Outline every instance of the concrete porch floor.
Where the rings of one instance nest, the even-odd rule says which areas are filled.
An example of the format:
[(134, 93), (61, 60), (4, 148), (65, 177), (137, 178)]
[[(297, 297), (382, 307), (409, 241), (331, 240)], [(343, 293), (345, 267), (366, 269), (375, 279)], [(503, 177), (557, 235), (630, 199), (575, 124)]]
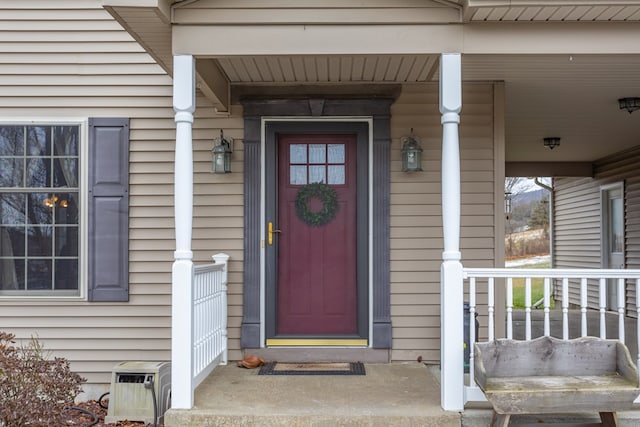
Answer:
[[(440, 406), (440, 367), (414, 363), (366, 364), (366, 376), (258, 376), (258, 370), (248, 370), (232, 364), (217, 367), (195, 392), (195, 408), (189, 411), (169, 410), (165, 416), (165, 427), (262, 426), (298, 426), (319, 427), (350, 426), (385, 427), (398, 426), (487, 427), (491, 418), (491, 409), (487, 403), (470, 403), (463, 413), (443, 411)], [(565, 425), (569, 422), (587, 426), (600, 421), (596, 413), (590, 414), (568, 414), (541, 416), (513, 416), (510, 425)], [(640, 427), (640, 404), (633, 410), (618, 413), (619, 427)], [(628, 347), (635, 361), (637, 352), (637, 336), (635, 319), (628, 318), (626, 331)], [(543, 336), (542, 310), (532, 313), (532, 337)], [(551, 310), (551, 336), (561, 336), (561, 311)], [(524, 312), (516, 311), (514, 315), (515, 338), (522, 339)], [(579, 312), (570, 310), (570, 336), (579, 336)], [(610, 312), (607, 316), (608, 336), (616, 336), (617, 317)], [(589, 312), (589, 333), (597, 333), (597, 312)]]
[(190, 411), (170, 410), (165, 417), (165, 427), (262, 426), (311, 426), (315, 427), (354, 426), (386, 427), (397, 426), (426, 426), (459, 427), (462, 423), (460, 413), (443, 411), (440, 406), (440, 386), (431, 369), (423, 364), (415, 362), (404, 364), (367, 364), (365, 376), (258, 376), (258, 370), (248, 370), (231, 365), (217, 367), (196, 391), (195, 409)]
[[(439, 427), (487, 427), (491, 419), (491, 409), (487, 403), (474, 403), (462, 413), (443, 411), (440, 406), (439, 367), (415, 363), (393, 363), (389, 364), (367, 364), (365, 376), (258, 376), (258, 370), (239, 368), (233, 364), (218, 367), (196, 391), (196, 407), (192, 410), (169, 410), (165, 416), (165, 427), (225, 427), (229, 426), (304, 427), (391, 427), (395, 426), (410, 427), (418, 426)], [(568, 422), (584, 427), (597, 425), (599, 421), (597, 414), (576, 414), (513, 416), (510, 426), (566, 426)], [(635, 410), (618, 413), (619, 427), (640, 427), (640, 406)]]

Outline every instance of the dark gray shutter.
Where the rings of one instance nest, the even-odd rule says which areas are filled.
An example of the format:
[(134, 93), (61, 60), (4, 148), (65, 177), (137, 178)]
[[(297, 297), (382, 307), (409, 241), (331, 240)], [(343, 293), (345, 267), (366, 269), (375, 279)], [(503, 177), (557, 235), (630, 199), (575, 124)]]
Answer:
[(88, 300), (93, 301), (128, 301), (128, 219), (129, 199), (128, 195), (129, 155), (129, 118), (91, 118), (89, 122), (89, 145), (88, 244)]

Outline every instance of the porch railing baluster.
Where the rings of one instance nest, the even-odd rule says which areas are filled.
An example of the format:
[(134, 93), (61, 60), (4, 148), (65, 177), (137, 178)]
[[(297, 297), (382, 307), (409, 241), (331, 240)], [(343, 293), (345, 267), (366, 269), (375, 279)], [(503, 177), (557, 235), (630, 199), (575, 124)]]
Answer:
[(600, 319), (600, 338), (606, 339), (606, 315), (607, 297), (606, 278), (600, 278), (599, 283), (599, 297)]
[(469, 294), (469, 348), (469, 374), (472, 379), (474, 375), (474, 362), (475, 356), (474, 345), (472, 344), (476, 342), (475, 320), (476, 312), (476, 285), (475, 278), (470, 279)]
[(507, 338), (512, 340), (513, 336), (513, 319), (512, 315), (513, 309), (513, 281), (512, 277), (508, 277), (507, 281), (506, 300), (507, 325)]
[(550, 280), (547, 276), (544, 278), (543, 293), (544, 299), (544, 336), (550, 336)]
[(569, 337), (569, 325), (568, 312), (569, 302), (568, 283), (568, 279), (563, 277), (562, 282), (562, 305), (563, 327), (563, 339), (568, 341)]
[(625, 341), (625, 319), (624, 321), (625, 313), (625, 296), (624, 292), (625, 288), (625, 280), (621, 278), (617, 280), (617, 302), (619, 326), (618, 337), (619, 340), (624, 343)]
[(587, 303), (588, 299), (587, 288), (587, 278), (582, 278), (580, 288), (580, 296), (581, 318), (581, 336), (583, 337), (587, 336), (588, 331), (587, 316)]
[(527, 277), (525, 280), (525, 340), (531, 340), (531, 306), (532, 302), (531, 291), (531, 278)]
[(490, 342), (495, 339), (495, 288), (494, 278), (490, 277), (488, 280), (488, 338)]

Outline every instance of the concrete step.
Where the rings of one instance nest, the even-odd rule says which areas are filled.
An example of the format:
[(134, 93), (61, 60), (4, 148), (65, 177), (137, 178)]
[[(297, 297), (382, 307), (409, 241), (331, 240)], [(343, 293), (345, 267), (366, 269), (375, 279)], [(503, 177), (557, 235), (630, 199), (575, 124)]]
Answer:
[(353, 416), (345, 415), (341, 416), (329, 415), (258, 415), (212, 415), (205, 412), (191, 411), (178, 411), (170, 410), (165, 417), (165, 427), (213, 427), (250, 426), (273, 427), (336, 427), (340, 426), (349, 427), (420, 427), (424, 426), (443, 427), (460, 427), (460, 418), (458, 414), (454, 416), (377, 416), (373, 415), (365, 416)]

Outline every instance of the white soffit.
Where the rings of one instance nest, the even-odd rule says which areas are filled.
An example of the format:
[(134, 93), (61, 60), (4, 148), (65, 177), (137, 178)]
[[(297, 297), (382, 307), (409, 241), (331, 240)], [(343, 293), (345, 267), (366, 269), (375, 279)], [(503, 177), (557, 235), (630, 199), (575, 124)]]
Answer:
[(439, 55), (379, 55), (357, 56), (261, 56), (233, 58), (218, 58), (219, 65), (232, 83), (339, 83), (344, 82), (349, 83), (360, 82), (393, 83), (404, 82), (409, 83), (433, 81), (437, 76), (439, 60)]
[(581, 22), (640, 21), (640, 3), (632, 0), (620, 1), (611, 0), (607, 1), (511, 1), (509, 6), (503, 1), (491, 2), (493, 6), (473, 6), (468, 8), (465, 14), (468, 22), (493, 22), (504, 21), (511, 22), (518, 21), (522, 22), (567, 21)]

